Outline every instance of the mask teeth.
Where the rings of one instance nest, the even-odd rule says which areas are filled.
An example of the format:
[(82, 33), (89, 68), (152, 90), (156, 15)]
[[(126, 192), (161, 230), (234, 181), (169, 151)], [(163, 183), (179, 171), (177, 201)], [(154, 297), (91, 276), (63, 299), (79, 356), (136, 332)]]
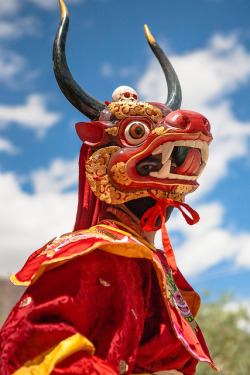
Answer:
[(174, 147), (174, 143), (172, 142), (167, 142), (162, 145), (158, 146), (152, 153), (152, 155), (162, 154), (162, 164), (166, 164), (164, 163), (169, 159)]
[(153, 149), (152, 155), (154, 155), (162, 153), (162, 151), (163, 145), (158, 146), (154, 151)]
[[(201, 174), (206, 165), (208, 158), (209, 153), (208, 152), (208, 147), (207, 143), (200, 140), (181, 140), (173, 142), (167, 142), (159, 146), (154, 150), (153, 149), (152, 155), (162, 154), (162, 162), (163, 166), (159, 171), (155, 172), (150, 172), (150, 176), (157, 178), (163, 179), (167, 178), (174, 179), (182, 179), (191, 181), (195, 181)], [(202, 161), (200, 168), (198, 170), (196, 175), (191, 176), (174, 174), (175, 173), (170, 173), (171, 165), (171, 161), (170, 159), (172, 151), (175, 146), (183, 146), (195, 148), (200, 149), (201, 153)]]
[(167, 160), (169, 160), (170, 157), (174, 147), (174, 143), (170, 142), (166, 142), (168, 143), (163, 144), (162, 157), (162, 164), (165, 164)]
[(153, 177), (164, 179), (169, 177), (170, 173), (171, 164), (171, 160), (168, 160), (159, 171), (156, 172), (152, 172), (149, 174)]

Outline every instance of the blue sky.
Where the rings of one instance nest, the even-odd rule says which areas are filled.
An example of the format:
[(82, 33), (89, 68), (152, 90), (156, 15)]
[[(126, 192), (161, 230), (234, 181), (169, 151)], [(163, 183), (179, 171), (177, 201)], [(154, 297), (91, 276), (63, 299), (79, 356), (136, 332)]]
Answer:
[[(194, 227), (189, 227), (177, 213), (168, 223), (168, 228), (179, 266), (193, 286), (201, 290), (206, 287), (210, 289), (213, 297), (226, 290), (232, 291), (241, 299), (250, 301), (250, 229), (249, 220), (250, 194), (250, 108), (250, 28), (249, 24), (250, 4), (248, 0), (181, 0), (133, 1), (119, 2), (112, 0), (67, 0), (67, 4), (70, 15), (70, 27), (67, 45), (68, 62), (73, 76), (87, 91), (102, 101), (111, 99), (112, 93), (116, 87), (123, 84), (132, 86), (138, 91), (139, 99), (165, 102), (166, 88), (162, 73), (144, 37), (143, 26), (146, 23), (171, 60), (179, 76), (183, 91), (183, 109), (193, 110), (202, 113), (210, 120), (214, 137), (207, 168), (200, 179), (200, 188), (185, 200), (200, 213), (201, 221)], [(70, 231), (73, 227), (77, 201), (78, 158), (80, 143), (74, 129), (74, 124), (85, 119), (62, 95), (54, 78), (51, 58), (53, 41), (60, 19), (58, 0), (0, 0), (0, 208), (0, 276), (7, 276), (20, 268), (30, 253), (55, 236)]]

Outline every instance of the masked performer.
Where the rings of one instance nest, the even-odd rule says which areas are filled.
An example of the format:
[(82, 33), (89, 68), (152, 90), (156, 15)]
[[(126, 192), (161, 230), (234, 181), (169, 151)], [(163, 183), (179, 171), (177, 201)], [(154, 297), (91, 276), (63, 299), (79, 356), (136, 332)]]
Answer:
[[(197, 213), (184, 203), (185, 195), (198, 187), (197, 180), (206, 165), (209, 145), (212, 139), (209, 122), (200, 114), (189, 111), (180, 110), (181, 98), (180, 84), (172, 66), (146, 27), (145, 32), (150, 46), (162, 66), (167, 81), (168, 91), (166, 104), (139, 102), (136, 92), (128, 86), (122, 86), (114, 91), (111, 103), (104, 104), (91, 96), (76, 83), (68, 68), (65, 55), (65, 45), (69, 19), (65, 4), (60, 0), (61, 12), (61, 21), (55, 40), (53, 57), (55, 74), (59, 85), (66, 98), (92, 122), (77, 123), (76, 130), (83, 143), (79, 165), (79, 202), (74, 232), (57, 237), (31, 255), (21, 271), (11, 277), (13, 284), (28, 285), (26, 292), (14, 308), (1, 331), (0, 371), (1, 375), (94, 374), (178, 374), (193, 375), (198, 361), (207, 362), (215, 369), (201, 332), (194, 319), (199, 309), (200, 299), (177, 268), (173, 251), (167, 235), (165, 224), (175, 206), (180, 210), (189, 224), (194, 224), (199, 218)], [(154, 247), (154, 234), (157, 229), (162, 229), (163, 252)]]

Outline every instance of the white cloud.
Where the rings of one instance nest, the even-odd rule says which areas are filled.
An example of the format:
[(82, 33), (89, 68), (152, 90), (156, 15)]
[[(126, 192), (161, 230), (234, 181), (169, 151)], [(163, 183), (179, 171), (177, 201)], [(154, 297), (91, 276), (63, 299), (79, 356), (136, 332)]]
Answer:
[(25, 104), (21, 105), (0, 105), (0, 126), (6, 126), (15, 123), (21, 127), (33, 130), (39, 137), (44, 136), (47, 130), (58, 122), (60, 118), (59, 114), (54, 112), (50, 112), (46, 107), (46, 102), (47, 100), (45, 96), (40, 94), (31, 94), (27, 99)]
[(19, 79), (19, 77), (24, 70), (25, 70), (26, 64), (26, 60), (20, 55), (14, 52), (6, 50), (0, 46), (0, 82), (12, 85), (15, 81)]
[[(0, 83), (3, 87), (3, 84), (12, 89), (21, 88), (25, 87), (28, 88), (30, 84), (36, 78), (38, 74), (38, 70), (31, 70), (28, 65), (26, 60), (23, 56), (0, 45)], [(0, 30), (1, 28), (1, 22), (0, 24)]]
[[(209, 44), (205, 48), (178, 56), (169, 56), (172, 63), (177, 73), (181, 83), (183, 94), (183, 101), (182, 108), (186, 108), (199, 111), (206, 105), (216, 100), (221, 100), (227, 94), (232, 92), (240, 85), (249, 81), (250, 73), (250, 54), (240, 42), (235, 33), (228, 36), (223, 36), (219, 34), (215, 34), (211, 39)], [(165, 80), (158, 62), (152, 57), (146, 71), (138, 82), (138, 90), (142, 98), (147, 100), (164, 102), (166, 100), (167, 90)]]
[(179, 57), (173, 63), (180, 67), (181, 71), (180, 78), (184, 88), (183, 93), (183, 108), (187, 104), (193, 108), (197, 109), (201, 105), (207, 104), (211, 101), (219, 100), (227, 94), (232, 92), (240, 85), (246, 83), (250, 75), (250, 54), (240, 42), (235, 34), (225, 37), (216, 34), (211, 40), (208, 46), (204, 50), (196, 51), (189, 55), (185, 56), (182, 64)]
[(20, 8), (20, 0), (0, 0), (0, 16), (11, 15), (16, 15)]
[[(224, 207), (218, 202), (213, 202), (195, 207), (200, 216), (200, 222), (193, 226), (189, 226), (181, 215), (174, 215), (167, 224), (169, 234), (172, 239), (173, 247), (175, 252), (177, 263), (182, 272), (187, 276), (192, 276), (200, 274), (210, 267), (214, 266), (225, 261), (234, 263), (237, 268), (250, 268), (250, 258), (249, 253), (250, 233), (242, 231), (238, 231), (227, 228), (223, 228), (223, 224), (225, 217)], [(174, 243), (174, 238), (179, 234), (185, 237), (181, 245), (175, 248)], [(160, 233), (157, 237), (158, 246), (160, 246)]]
[(101, 76), (108, 78), (113, 76), (114, 70), (111, 63), (106, 62), (101, 65), (101, 66), (100, 72)]
[(225, 100), (213, 107), (204, 107), (207, 116), (211, 122), (214, 139), (210, 147), (210, 154), (207, 166), (199, 181), (201, 187), (195, 192), (194, 196), (190, 197), (190, 201), (196, 200), (204, 196), (207, 192), (212, 190), (218, 183), (229, 175), (229, 165), (231, 161), (241, 157), (246, 157), (249, 151), (248, 147), (248, 143), (250, 132), (250, 123), (242, 123), (235, 118), (230, 105), (229, 101)]
[[(53, 10), (57, 8), (59, 8), (58, 1), (59, 0), (42, 0), (44, 1), (36, 0), (26, 0), (46, 10)], [(67, 3), (67, 4), (72, 3), (72, 4), (76, 3), (80, 3), (84, 1), (85, 0), (68, 0)]]
[(23, 18), (19, 18), (14, 20), (1, 20), (0, 27), (0, 38), (1, 40), (12, 39), (17, 39), (23, 36), (24, 35), (33, 35), (37, 33), (37, 28), (38, 20), (33, 17), (27, 17)]
[(0, 152), (5, 152), (11, 154), (17, 154), (19, 151), (19, 149), (15, 146), (8, 140), (0, 137)]
[[(29, 194), (23, 191), (20, 180), (12, 173), (0, 174), (0, 184), (1, 188), (0, 203), (1, 210), (0, 221), (1, 234), (0, 239), (0, 275), (3, 276), (16, 271), (23, 266), (26, 259), (34, 250), (41, 247), (48, 241), (58, 235), (68, 232), (72, 230), (75, 218), (77, 203), (77, 194), (75, 191), (71, 192), (63, 192), (64, 188), (74, 187), (78, 177), (78, 172), (73, 177), (73, 173), (70, 169), (76, 170), (76, 161), (68, 161), (58, 160), (53, 162), (47, 172), (47, 177), (45, 170), (35, 172), (31, 177), (36, 185), (34, 194)], [(49, 190), (42, 187), (38, 188), (37, 184), (42, 175), (49, 185)], [(69, 178), (68, 173), (72, 173)]]
[(77, 187), (78, 179), (78, 158), (71, 161), (65, 161), (61, 159), (57, 159), (52, 162), (49, 170), (41, 169), (32, 173), (31, 178), (33, 183), (35, 194), (46, 194), (52, 192), (58, 193), (63, 191), (73, 186)]

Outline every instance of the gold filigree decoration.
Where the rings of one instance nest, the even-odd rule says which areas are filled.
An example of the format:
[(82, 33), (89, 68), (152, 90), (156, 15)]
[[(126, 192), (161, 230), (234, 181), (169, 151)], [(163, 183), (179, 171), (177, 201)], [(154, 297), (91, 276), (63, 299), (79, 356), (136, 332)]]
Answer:
[(111, 184), (107, 171), (107, 166), (110, 159), (114, 152), (121, 148), (117, 146), (111, 146), (104, 148), (100, 149), (93, 153), (89, 160), (87, 161), (86, 166), (86, 176), (88, 180), (90, 187), (94, 193), (99, 199), (108, 203), (112, 203), (111, 197), (114, 193), (115, 188)]
[(126, 165), (124, 162), (120, 162), (116, 164), (111, 168), (111, 172), (113, 173), (113, 176), (112, 176), (115, 181), (121, 184), (126, 186), (130, 185), (133, 181), (128, 177), (126, 170)]
[(192, 190), (193, 188), (193, 186), (187, 185), (178, 185), (175, 190), (177, 194), (178, 193), (182, 194), (186, 194)]
[(121, 119), (122, 119), (128, 116), (136, 116), (138, 115), (147, 117), (151, 119), (152, 121), (157, 122), (162, 118), (162, 113), (159, 109), (148, 103), (143, 102), (123, 101), (119, 101), (117, 102), (113, 102), (109, 104), (109, 108), (111, 112), (116, 118)]
[(105, 133), (106, 132), (111, 135), (113, 136), (117, 136), (119, 131), (118, 127), (114, 126), (115, 127), (112, 127), (105, 129)]
[(161, 135), (167, 130), (162, 126), (161, 126), (159, 127), (158, 127), (152, 130), (152, 134)]
[[(115, 146), (112, 146), (103, 148), (94, 152), (86, 164), (86, 174), (90, 187), (96, 196), (102, 201), (104, 201), (109, 204), (121, 204), (131, 200), (150, 196), (146, 188), (141, 190), (133, 191), (122, 191), (115, 187), (109, 177), (107, 170), (108, 163), (111, 157), (121, 147)], [(126, 186), (128, 186), (132, 181), (127, 175), (125, 167), (126, 163), (120, 162), (112, 166), (111, 170), (114, 180)], [(169, 198), (180, 202), (184, 202), (184, 191), (179, 191), (174, 193), (166, 192), (156, 189), (150, 189), (157, 198)], [(176, 188), (182, 190), (189, 190), (193, 187), (185, 186), (184, 185)]]
[(184, 202), (185, 200), (185, 198), (183, 194), (176, 193), (166, 192), (156, 189), (151, 189), (152, 193), (159, 199), (161, 198), (170, 199), (180, 202)]
[(119, 240), (119, 237), (114, 234), (109, 232), (106, 230), (100, 228), (96, 228), (96, 231), (101, 234), (106, 236), (107, 237), (108, 237), (115, 241)]

